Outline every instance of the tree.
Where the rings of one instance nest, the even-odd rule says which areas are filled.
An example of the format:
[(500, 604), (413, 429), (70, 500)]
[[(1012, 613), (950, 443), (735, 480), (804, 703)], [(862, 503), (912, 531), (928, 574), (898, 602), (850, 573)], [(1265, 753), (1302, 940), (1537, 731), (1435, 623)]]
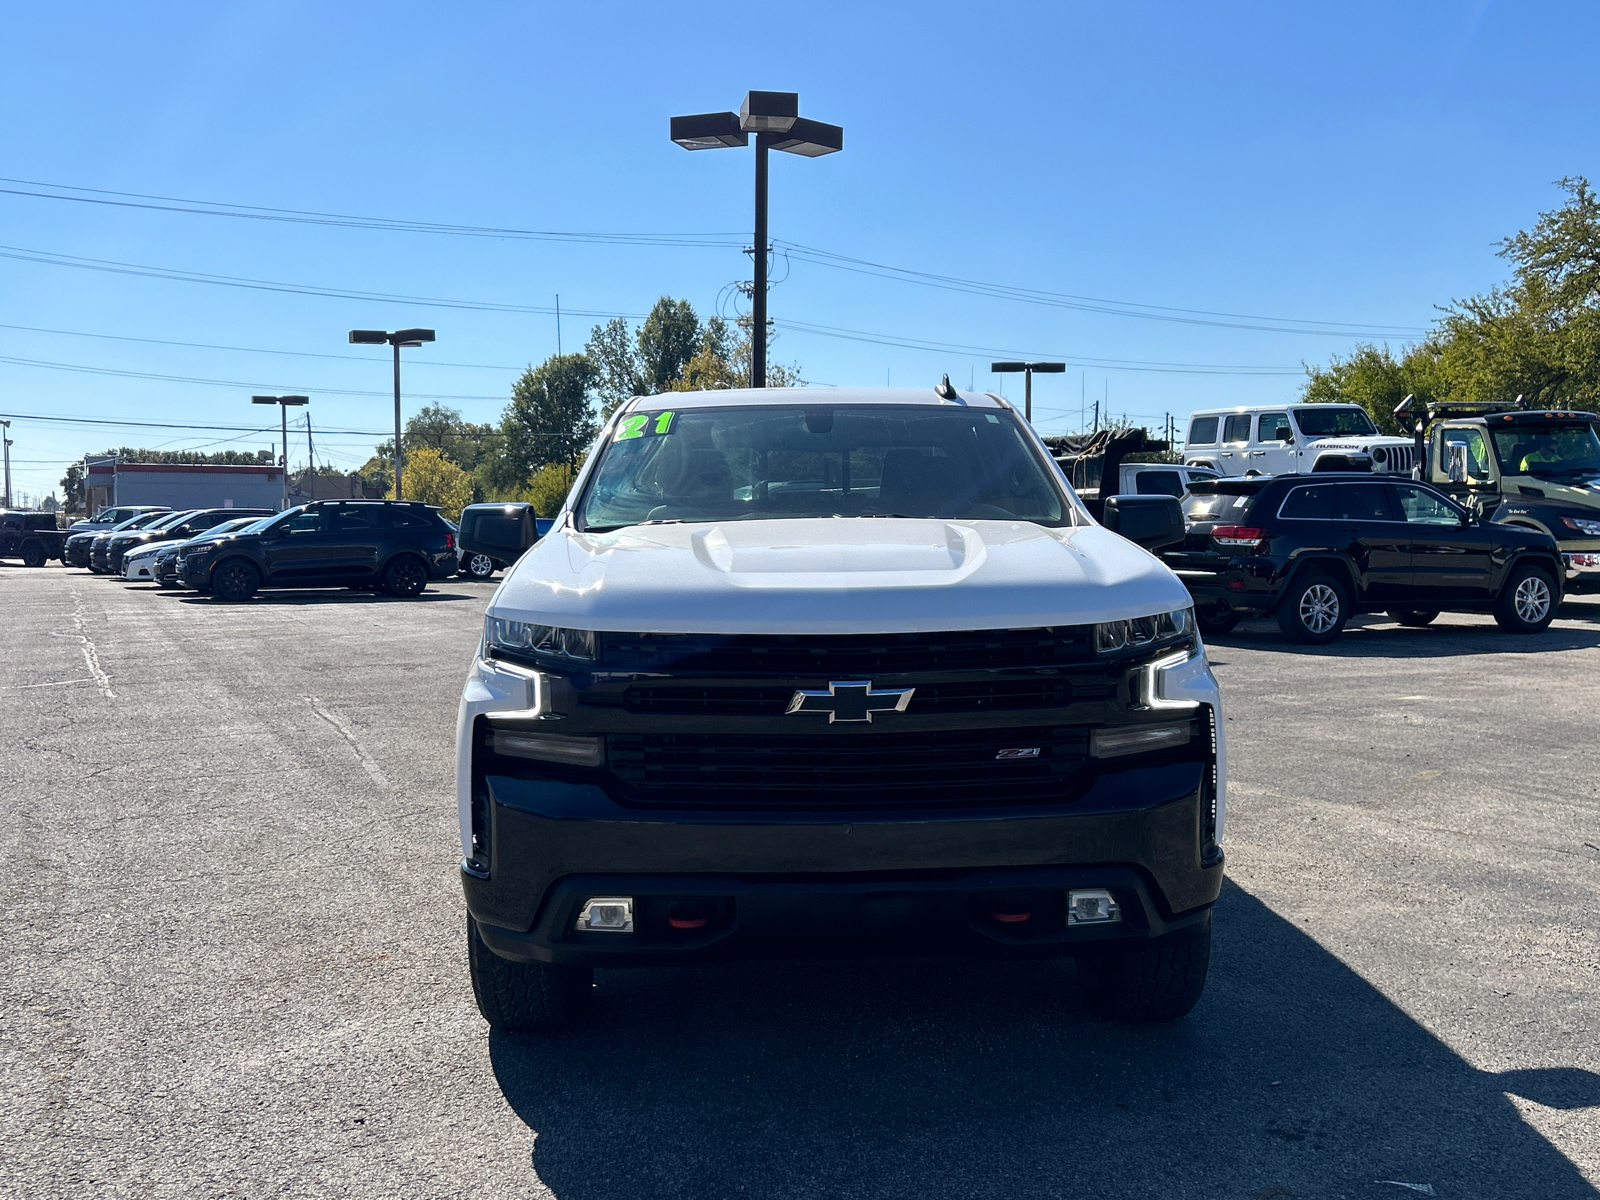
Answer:
[(576, 471), (566, 463), (552, 463), (541, 468), (534, 476), (519, 498), (533, 506), (536, 516), (548, 518), (553, 517), (559, 512), (572, 485)]
[[(447, 519), (458, 520), (462, 508), (472, 502), (472, 482), (470, 476), (436, 449), (424, 446), (408, 453), (404, 465), (404, 480), (408, 499), (440, 507)], [(387, 498), (395, 499), (392, 483), (386, 494)]]
[[(596, 368), (595, 390), (601, 401), (602, 415), (609, 416), (619, 404), (633, 397), (671, 391), (714, 390), (749, 386), (751, 345), (748, 329), (736, 334), (721, 317), (711, 317), (702, 326), (688, 302), (661, 297), (639, 328), (630, 334), (627, 322), (619, 317), (594, 329), (584, 351)], [(768, 362), (767, 383), (771, 387), (801, 386), (799, 367)]]
[(65, 474), (59, 482), (64, 499), (66, 512), (75, 513), (81, 510), (85, 503), (84, 463), (80, 460), (69, 465)]
[(1362, 345), (1349, 358), (1333, 358), (1327, 368), (1307, 367), (1306, 400), (1352, 400), (1365, 405), (1383, 429), (1397, 431), (1389, 411), (1407, 392), (1422, 400), (1509, 403), (1521, 394), (1534, 407), (1594, 409), (1600, 406), (1600, 202), (1586, 179), (1575, 177), (1559, 181), (1568, 198), (1558, 209), (1540, 214), (1533, 227), (1501, 241), (1500, 254), (1515, 265), (1509, 282), (1446, 307), (1429, 337), (1405, 350), (1397, 360), (1388, 350)]
[[(407, 421), (404, 433), (404, 449), (408, 455), (413, 449), (426, 447), (438, 450), (464, 470), (472, 473), (486, 454), (493, 453), (500, 435), (492, 424), (477, 424), (465, 421), (459, 411), (442, 405), (428, 405)], [(392, 459), (392, 439), (377, 448), (380, 454), (387, 453)]]
[(597, 379), (595, 367), (584, 353), (550, 357), (537, 368), (528, 368), (513, 386), (512, 398), (504, 413), (501, 426), (509, 468), (519, 471), (523, 480), (544, 464), (563, 462), (572, 465), (596, 432), (589, 395)]

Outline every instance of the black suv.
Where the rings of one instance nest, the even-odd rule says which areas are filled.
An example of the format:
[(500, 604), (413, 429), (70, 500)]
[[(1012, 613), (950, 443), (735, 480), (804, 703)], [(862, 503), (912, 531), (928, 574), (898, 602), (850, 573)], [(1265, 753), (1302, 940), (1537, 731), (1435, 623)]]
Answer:
[(1406, 626), (1425, 626), (1443, 610), (1492, 612), (1503, 629), (1531, 634), (1546, 629), (1561, 599), (1561, 563), (1555, 540), (1541, 531), (1482, 521), (1432, 487), (1407, 480), (1382, 480), (1364, 472), (1196, 482), (1186, 509), (1187, 537), (1161, 556), (1191, 591), (1201, 632), (1224, 633), (1244, 617), (1275, 614), (1284, 633), (1297, 640), (1322, 644), (1336, 639), (1353, 613), (1384, 611)]
[(185, 584), (228, 600), (245, 601), (259, 588), (353, 587), (381, 588), (398, 597), (415, 597), (429, 581), (453, 576), (458, 568), (454, 533), (437, 509), (415, 501), (320, 501), (285, 511), (276, 518), (233, 533), (187, 543), (179, 561), (179, 576)]

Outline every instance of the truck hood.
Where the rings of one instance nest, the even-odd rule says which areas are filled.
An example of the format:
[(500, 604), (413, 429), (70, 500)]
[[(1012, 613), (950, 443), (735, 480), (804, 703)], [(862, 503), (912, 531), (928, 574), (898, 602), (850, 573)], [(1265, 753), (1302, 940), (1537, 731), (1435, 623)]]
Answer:
[(1192, 603), (1182, 583), (1152, 554), (1099, 526), (1050, 529), (1024, 522), (893, 519), (807, 519), (639, 526), (593, 535), (558, 526), (524, 555), (507, 576), (489, 605), (494, 616), (576, 628), (630, 632), (737, 633), (836, 633), (1042, 627), (1124, 619), (1187, 607)]

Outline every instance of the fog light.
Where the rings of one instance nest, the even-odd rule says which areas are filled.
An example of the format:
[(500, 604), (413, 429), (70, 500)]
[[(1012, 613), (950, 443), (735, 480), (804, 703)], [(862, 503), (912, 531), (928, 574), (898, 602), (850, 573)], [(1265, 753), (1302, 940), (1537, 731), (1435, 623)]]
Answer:
[(1155, 751), (1185, 745), (1191, 740), (1191, 725), (1188, 721), (1178, 724), (1097, 727), (1091, 731), (1090, 752), (1092, 757), (1105, 758)]
[(548, 734), (496, 728), (492, 730), (491, 747), (496, 754), (541, 760), (574, 766), (597, 767), (605, 761), (604, 748), (601, 738)]
[(575, 927), (579, 931), (632, 933), (634, 929), (633, 910), (633, 900), (627, 897), (601, 897), (589, 899), (585, 902), (578, 916)]
[(1120, 922), (1121, 917), (1120, 909), (1110, 892), (1104, 889), (1075, 889), (1068, 892), (1068, 907), (1067, 924), (1071, 926)]

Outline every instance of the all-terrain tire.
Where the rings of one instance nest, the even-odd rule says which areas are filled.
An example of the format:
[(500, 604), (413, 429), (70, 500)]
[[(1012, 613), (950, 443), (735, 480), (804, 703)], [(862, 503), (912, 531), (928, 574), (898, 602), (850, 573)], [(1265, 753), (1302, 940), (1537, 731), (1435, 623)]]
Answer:
[(467, 918), (467, 947), (469, 972), (478, 1010), (491, 1027), (508, 1030), (564, 1029), (583, 1015), (592, 1000), (593, 972), (590, 968), (551, 964), (518, 962), (498, 957), (484, 943), (470, 914)]
[(398, 557), (389, 563), (383, 575), (383, 587), (388, 593), (399, 598), (413, 598), (421, 594), (430, 578), (427, 569), (419, 559), (409, 554)]
[(1191, 1011), (1203, 993), (1209, 965), (1211, 934), (1209, 920), (1203, 930), (1156, 939), (1138, 946), (1077, 959), (1080, 984), (1092, 1008), (1098, 1015), (1131, 1023), (1157, 1023), (1178, 1019)]
[(1304, 643), (1325, 644), (1334, 641), (1342, 631), (1350, 615), (1350, 602), (1345, 586), (1329, 575), (1314, 571), (1297, 577), (1285, 591), (1277, 608), (1277, 618), (1281, 629), (1290, 638)]
[(1202, 635), (1218, 636), (1227, 634), (1235, 628), (1242, 618), (1242, 614), (1230, 611), (1221, 614), (1215, 610), (1203, 610), (1197, 609), (1195, 613), (1195, 621)]
[(1501, 628), (1509, 632), (1529, 634), (1543, 632), (1554, 617), (1559, 595), (1555, 581), (1547, 569), (1531, 564), (1522, 564), (1511, 569), (1496, 600), (1494, 615)]
[(1388, 615), (1399, 624), (1406, 627), (1419, 628), (1425, 627), (1434, 621), (1440, 614), (1438, 610), (1388, 610)]
[(213, 570), (211, 586), (214, 595), (226, 601), (237, 602), (247, 601), (253, 596), (260, 584), (260, 574), (252, 564), (240, 559), (226, 560)]
[(24, 566), (30, 568), (39, 568), (45, 566), (48, 560), (48, 553), (44, 545), (38, 542), (25, 542), (21, 548), (21, 556)]

